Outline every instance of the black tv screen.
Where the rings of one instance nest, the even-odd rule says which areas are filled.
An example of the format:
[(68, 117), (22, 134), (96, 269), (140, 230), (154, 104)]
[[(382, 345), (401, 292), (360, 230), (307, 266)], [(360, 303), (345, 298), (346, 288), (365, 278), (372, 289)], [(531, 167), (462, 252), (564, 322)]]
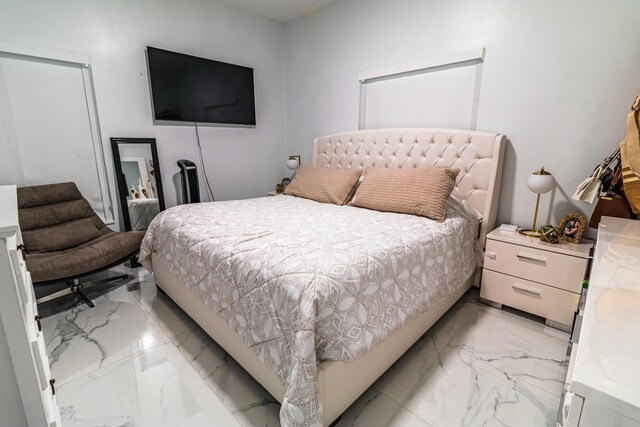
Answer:
[(156, 121), (176, 121), (242, 125), (256, 125), (253, 69), (251, 68), (197, 57), (151, 47), (147, 47), (147, 53), (153, 110)]

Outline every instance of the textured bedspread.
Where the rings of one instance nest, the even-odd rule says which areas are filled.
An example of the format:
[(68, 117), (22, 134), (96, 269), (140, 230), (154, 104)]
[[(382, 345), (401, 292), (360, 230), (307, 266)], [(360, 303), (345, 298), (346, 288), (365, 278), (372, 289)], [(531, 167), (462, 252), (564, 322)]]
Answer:
[(230, 325), (257, 354), (280, 378), (286, 390), (280, 416), (283, 426), (321, 426), (322, 412), (317, 389), (317, 361), (326, 359), (348, 361), (366, 352), (387, 336), (458, 288), (474, 270), (481, 257), (476, 241), (477, 219), (471, 210), (452, 198), (447, 211), (447, 219), (441, 224), (425, 218), (321, 203), (282, 195), (248, 200), (184, 205), (164, 211), (153, 220), (143, 241), (140, 256), (140, 262), (152, 271), (151, 254), (154, 250), (164, 264)]

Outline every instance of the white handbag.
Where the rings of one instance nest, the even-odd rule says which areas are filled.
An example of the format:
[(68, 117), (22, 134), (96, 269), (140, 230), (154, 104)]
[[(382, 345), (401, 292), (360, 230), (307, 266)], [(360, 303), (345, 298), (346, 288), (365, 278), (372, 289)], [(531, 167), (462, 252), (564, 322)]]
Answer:
[(590, 176), (583, 181), (581, 183), (576, 189), (572, 197), (572, 199), (586, 202), (592, 204), (599, 196), (602, 190), (603, 184), (601, 178), (615, 159), (617, 159), (620, 154), (620, 149), (617, 147), (593, 172)]
[(572, 197), (573, 200), (577, 200), (587, 202), (592, 204), (599, 195), (602, 188), (602, 183), (600, 179), (602, 173), (602, 169), (599, 165), (593, 173), (593, 174), (584, 180), (577, 188)]

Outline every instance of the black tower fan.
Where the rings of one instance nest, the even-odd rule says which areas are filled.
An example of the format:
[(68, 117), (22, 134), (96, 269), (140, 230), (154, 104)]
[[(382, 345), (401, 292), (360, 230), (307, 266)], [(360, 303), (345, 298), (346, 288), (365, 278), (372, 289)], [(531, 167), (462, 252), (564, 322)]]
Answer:
[(181, 180), (182, 182), (183, 204), (193, 203), (200, 203), (200, 195), (198, 175), (196, 164), (189, 160), (182, 159), (177, 161), (177, 164), (180, 168)]

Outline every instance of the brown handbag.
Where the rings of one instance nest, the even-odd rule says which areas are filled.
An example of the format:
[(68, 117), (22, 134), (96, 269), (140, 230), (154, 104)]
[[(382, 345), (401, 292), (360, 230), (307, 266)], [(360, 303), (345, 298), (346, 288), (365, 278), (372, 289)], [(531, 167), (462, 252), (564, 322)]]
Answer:
[(589, 227), (593, 228), (597, 228), (602, 216), (608, 216), (628, 219), (632, 219), (636, 218), (628, 201), (624, 193), (622, 181), (622, 166), (619, 162), (617, 166), (613, 171), (611, 175), (611, 182), (609, 190), (606, 195), (600, 197), (597, 202), (589, 222)]
[(608, 216), (629, 219), (633, 219), (637, 216), (635, 216), (627, 199), (624, 195), (617, 194), (610, 196), (601, 196), (598, 200), (589, 222), (589, 227), (593, 228), (597, 228), (602, 216)]

